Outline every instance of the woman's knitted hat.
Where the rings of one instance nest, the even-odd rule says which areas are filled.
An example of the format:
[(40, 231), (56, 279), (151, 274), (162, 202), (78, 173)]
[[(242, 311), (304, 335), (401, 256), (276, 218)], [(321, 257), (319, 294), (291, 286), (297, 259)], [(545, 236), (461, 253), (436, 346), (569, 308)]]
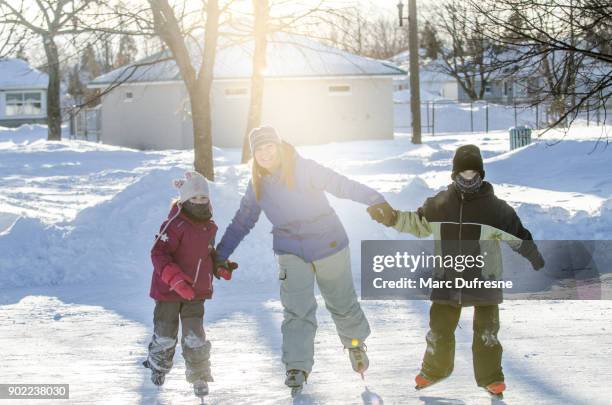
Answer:
[(271, 142), (281, 144), (282, 140), (275, 129), (270, 126), (263, 126), (261, 127), (255, 128), (250, 132), (249, 136), (249, 140), (251, 152), (253, 154), (256, 148), (261, 145), (267, 143)]

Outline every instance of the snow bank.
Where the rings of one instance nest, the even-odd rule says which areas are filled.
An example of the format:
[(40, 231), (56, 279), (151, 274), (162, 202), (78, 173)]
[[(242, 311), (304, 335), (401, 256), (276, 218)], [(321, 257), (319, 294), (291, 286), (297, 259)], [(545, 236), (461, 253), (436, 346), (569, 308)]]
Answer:
[(34, 124), (25, 124), (16, 128), (0, 127), (0, 142), (23, 143), (27, 143), (39, 140), (46, 139), (47, 135), (47, 129), (46, 125)]
[(521, 185), (559, 191), (592, 193), (605, 197), (612, 197), (612, 177), (604, 174), (610, 174), (612, 154), (612, 148), (606, 148), (605, 143), (594, 140), (574, 140), (568, 139), (555, 144), (544, 141), (532, 143), (531, 145), (485, 160), (486, 171), (493, 176), (497, 182), (504, 182)]
[(0, 212), (0, 234), (1, 234), (10, 228), (18, 218), (18, 215), (12, 213), (8, 213)]
[[(171, 202), (177, 196), (171, 181), (183, 176), (184, 169), (176, 167), (163, 170), (156, 168), (108, 200), (82, 210), (74, 220), (57, 225), (49, 225), (36, 218), (19, 217), (13, 226), (0, 235), (0, 250), (9, 253), (0, 256), (0, 277), (3, 281), (3, 286), (20, 286), (68, 283), (114, 278), (122, 279), (149, 278), (152, 270), (149, 252), (160, 225), (167, 217)], [(239, 195), (236, 191), (238, 175), (233, 171), (222, 177), (230, 184), (212, 185), (211, 190), (214, 206), (215, 217), (223, 217), (221, 231), (238, 207)], [(264, 219), (254, 232), (255, 236), (247, 238), (241, 248), (241, 254), (236, 255), (235, 260), (251, 260), (255, 255), (267, 257), (270, 264), (269, 268), (273, 269), (273, 256), (270, 251), (271, 240), (262, 228), (267, 225)], [(269, 274), (255, 273), (244, 274), (247, 281), (269, 279)], [(235, 204), (225, 203), (234, 200)]]
[[(150, 247), (175, 195), (171, 180), (181, 177), (191, 158), (190, 151), (143, 152), (86, 142), (53, 142), (36, 141), (23, 145), (0, 143), (0, 248), (4, 253), (0, 257), (0, 277), (3, 287), (57, 284), (115, 278), (122, 280), (138, 279), (145, 286), (151, 274)], [(424, 201), (448, 184), (453, 150), (461, 144), (474, 143), (480, 146), (485, 157), (485, 169), (498, 194), (516, 208), (524, 223), (538, 239), (608, 239), (612, 237), (612, 182), (607, 174), (612, 172), (612, 150), (597, 144), (595, 131), (578, 127), (566, 140), (553, 146), (543, 140), (509, 153), (507, 135), (503, 133), (425, 137), (423, 145), (413, 145), (405, 135), (389, 141), (365, 141), (326, 145), (299, 147), (301, 153), (381, 191), (394, 207), (405, 210), (418, 208)], [(214, 217), (220, 229), (218, 240), (236, 212), (249, 177), (249, 167), (238, 164), (239, 150), (216, 149), (217, 180), (211, 187)], [(276, 267), (271, 245), (270, 224), (263, 213), (258, 223), (232, 256), (241, 266), (235, 283), (249, 285), (268, 283), (276, 278)], [(350, 236), (354, 268), (358, 268), (360, 240), (408, 238), (371, 221), (362, 205), (330, 197)], [(55, 222), (47, 210), (73, 210), (74, 216), (58, 216)], [(72, 195), (82, 195), (82, 202), (71, 199)], [(55, 199), (46, 199), (52, 193)]]
[(0, 256), (0, 278), (10, 285), (20, 286), (82, 281), (94, 278), (115, 276), (125, 278), (143, 273), (148, 275), (148, 252), (158, 227), (167, 214), (169, 203), (173, 195), (170, 180), (183, 174), (181, 169), (155, 170), (109, 200), (85, 209), (78, 214), (75, 220), (62, 226), (44, 224), (38, 219), (21, 217), (7, 232), (0, 236), (0, 250), (8, 253)]

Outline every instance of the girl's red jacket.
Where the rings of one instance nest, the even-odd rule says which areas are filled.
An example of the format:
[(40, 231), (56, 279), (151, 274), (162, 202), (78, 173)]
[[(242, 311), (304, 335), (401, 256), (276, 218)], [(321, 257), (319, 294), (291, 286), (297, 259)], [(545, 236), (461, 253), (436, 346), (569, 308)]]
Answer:
[(154, 268), (150, 291), (151, 298), (162, 301), (179, 301), (183, 300), (176, 292), (171, 290), (167, 284), (162, 281), (161, 274), (165, 266), (171, 263), (175, 263), (188, 275), (194, 280), (193, 287), (196, 300), (212, 298), (213, 289), (213, 259), (212, 254), (214, 247), (214, 241), (218, 226), (211, 220), (204, 222), (197, 222), (192, 220), (179, 210), (179, 206), (174, 203), (167, 219), (162, 225), (151, 252), (151, 257)]

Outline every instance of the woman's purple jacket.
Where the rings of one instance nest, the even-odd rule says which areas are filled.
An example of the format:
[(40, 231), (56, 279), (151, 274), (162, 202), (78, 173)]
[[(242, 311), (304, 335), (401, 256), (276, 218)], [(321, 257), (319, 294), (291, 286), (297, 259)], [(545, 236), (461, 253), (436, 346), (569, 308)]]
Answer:
[(219, 258), (227, 259), (256, 223), (262, 210), (273, 225), (273, 249), (276, 254), (292, 254), (298, 256), (308, 263), (328, 256), (339, 251), (348, 245), (348, 238), (338, 216), (330, 205), (325, 191), (339, 198), (349, 199), (369, 206), (384, 202), (384, 197), (378, 192), (358, 182), (352, 180), (312, 160), (303, 158), (296, 153), (294, 176), (294, 186), (290, 189), (281, 181), (279, 172), (266, 176), (262, 180), (262, 194), (257, 202), (251, 181), (241, 201), (240, 207), (229, 225), (216, 249)]

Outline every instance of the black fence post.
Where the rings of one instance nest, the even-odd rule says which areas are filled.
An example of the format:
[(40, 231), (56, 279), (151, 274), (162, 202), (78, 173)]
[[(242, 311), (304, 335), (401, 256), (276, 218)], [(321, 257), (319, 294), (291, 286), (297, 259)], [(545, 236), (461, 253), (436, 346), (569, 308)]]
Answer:
[(71, 139), (75, 139), (76, 137), (75, 125), (75, 121), (74, 106), (69, 110), (69, 138)]
[(430, 134), (431, 133), (430, 120), (429, 115), (430, 101), (427, 101), (426, 103), (427, 121), (427, 126), (429, 130)]
[(432, 104), (432, 119), (431, 126), (432, 136), (435, 136), (435, 101), (433, 101)]
[(488, 133), (489, 129), (489, 110), (488, 99), (485, 103), (485, 117), (486, 125), (485, 132)]
[(589, 127), (590, 123), (590, 109), (589, 102), (587, 99), (586, 104), (587, 120), (587, 127)]
[(470, 118), (471, 132), (475, 131), (474, 130), (473, 125), (473, 102), (470, 102)]

